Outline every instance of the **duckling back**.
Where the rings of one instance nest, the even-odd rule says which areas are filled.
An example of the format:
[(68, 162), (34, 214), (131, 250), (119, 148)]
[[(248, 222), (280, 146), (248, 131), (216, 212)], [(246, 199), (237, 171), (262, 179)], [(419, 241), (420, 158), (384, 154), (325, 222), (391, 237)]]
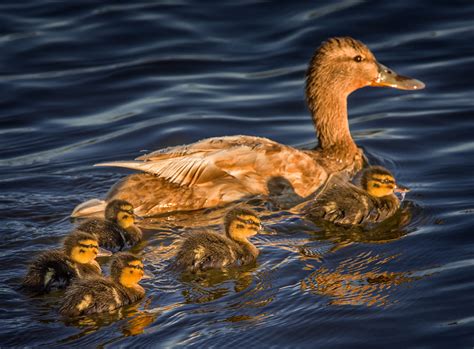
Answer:
[(323, 192), (318, 195), (315, 199), (303, 205), (301, 212), (314, 221), (324, 220), (341, 225), (360, 225), (380, 222), (388, 218), (394, 214), (399, 207), (399, 200), (394, 196), (378, 198), (369, 195), (367, 191), (339, 178), (333, 178)]
[(126, 304), (129, 304), (141, 298), (143, 295), (127, 293), (121, 286), (106, 277), (94, 277), (81, 280), (77, 280), (67, 289), (60, 305), (59, 311), (62, 315), (71, 316), (87, 315), (102, 312), (112, 311)]
[(116, 252), (132, 246), (142, 240), (142, 233), (140, 229), (134, 226), (125, 229), (113, 222), (102, 219), (90, 219), (79, 225), (77, 229), (86, 232), (96, 235), (100, 246), (113, 251)]
[(98, 275), (102, 272), (92, 264), (79, 264), (75, 263), (66, 255), (64, 251), (60, 249), (44, 252), (37, 257), (29, 266), (28, 271), (24, 279), (22, 284), (25, 289), (37, 293), (47, 293), (55, 289), (62, 289), (69, 286), (73, 279), (80, 278), (92, 275)]
[(176, 256), (174, 267), (183, 271), (189, 271), (193, 272), (201, 270), (212, 269), (217, 269), (234, 265), (245, 264), (249, 262), (249, 258), (242, 247), (237, 243), (225, 236), (212, 232), (198, 232), (193, 234), (184, 240)]

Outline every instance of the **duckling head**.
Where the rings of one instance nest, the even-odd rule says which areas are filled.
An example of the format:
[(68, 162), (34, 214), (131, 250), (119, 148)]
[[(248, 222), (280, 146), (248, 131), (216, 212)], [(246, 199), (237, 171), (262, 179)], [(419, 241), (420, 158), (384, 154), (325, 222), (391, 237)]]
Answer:
[(410, 190), (405, 187), (397, 185), (396, 181), (392, 173), (385, 168), (380, 166), (371, 166), (363, 172), (361, 179), (362, 188), (366, 190), (371, 196), (378, 197), (383, 197), (387, 196), (392, 195), (396, 192), (406, 193)]
[(105, 219), (116, 223), (125, 229), (131, 226), (135, 223), (134, 207), (128, 202), (124, 200), (114, 200), (107, 204), (105, 211)]
[(78, 263), (85, 264), (93, 262), (99, 253), (99, 248), (98, 241), (95, 235), (80, 231), (76, 231), (68, 235), (64, 241), (64, 246), (66, 254), (75, 262)]
[(145, 276), (144, 267), (141, 259), (135, 255), (130, 253), (126, 253), (122, 252), (115, 255), (113, 261), (111, 265), (111, 275), (114, 280), (118, 282), (122, 285), (129, 288), (133, 288), (137, 287), (139, 281)]
[(412, 90), (421, 89), (425, 86), (421, 81), (411, 78), (399, 75), (392, 70), (383, 65), (378, 62), (372, 52), (361, 42), (350, 37), (335, 37), (323, 42), (316, 51), (311, 61), (307, 74), (307, 95), (310, 96), (333, 87), (345, 97), (352, 92), (365, 86), (384, 86), (399, 89)]
[(247, 208), (239, 207), (231, 210), (227, 213), (224, 220), (225, 222), (225, 231), (226, 235), (234, 240), (239, 241), (247, 241), (247, 238), (256, 235), (261, 229), (261, 221), (253, 210)]

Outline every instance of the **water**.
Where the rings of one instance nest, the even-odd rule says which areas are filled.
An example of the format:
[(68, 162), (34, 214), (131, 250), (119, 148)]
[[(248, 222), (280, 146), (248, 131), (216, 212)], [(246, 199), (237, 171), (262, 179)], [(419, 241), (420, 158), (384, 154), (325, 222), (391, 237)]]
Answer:
[[(474, 221), (473, 93), (471, 67), (474, 60), (474, 5), (469, 3), (327, 1), (316, 5), (309, 2), (195, 2), (185, 0), (150, 2), (7, 2), (0, 4), (0, 87), (0, 211), (2, 216), (0, 346), (179, 346), (202, 347), (212, 346), (361, 347), (472, 347), (474, 343), (473, 225)], [(67, 216), (78, 203), (93, 197), (102, 197), (111, 185), (129, 171), (91, 166), (98, 162), (133, 158), (142, 151), (191, 142), (210, 136), (245, 134), (263, 136), (294, 146), (314, 146), (314, 131), (304, 100), (304, 72), (312, 53), (323, 39), (337, 35), (350, 35), (368, 44), (382, 64), (426, 82), (427, 89), (413, 92), (369, 88), (358, 91), (349, 97), (350, 125), (355, 140), (372, 160), (393, 170), (398, 180), (412, 188), (398, 217), (369, 232), (318, 228), (286, 212), (270, 212), (259, 206), (269, 233), (254, 239), (261, 253), (256, 267), (197, 280), (187, 280), (167, 271), (176, 239), (204, 225), (218, 230), (220, 211), (196, 216), (183, 215), (149, 223), (145, 244), (135, 249), (144, 253), (147, 268), (155, 277), (143, 283), (148, 297), (140, 303), (113, 314), (66, 322), (57, 315), (58, 294), (32, 299), (16, 289), (30, 259), (36, 252), (56, 247), (72, 227)]]

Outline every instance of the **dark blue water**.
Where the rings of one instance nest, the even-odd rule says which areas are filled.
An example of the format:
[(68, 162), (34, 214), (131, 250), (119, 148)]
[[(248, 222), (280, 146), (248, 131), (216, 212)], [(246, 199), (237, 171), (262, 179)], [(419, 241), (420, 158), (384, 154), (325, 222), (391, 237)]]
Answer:
[[(324, 3), (284, 1), (199, 2), (185, 0), (177, 1), (70, 2), (3, 1), (0, 6), (0, 207), (2, 242), (0, 246), (0, 346), (107, 346), (154, 347), (263, 346), (305, 347), (427, 347), (471, 348), (474, 344), (474, 156), (474, 91), (471, 72), (474, 62), (474, 3), (394, 1), (387, 2), (329, 1)], [(94, 197), (103, 197), (110, 186), (129, 171), (93, 168), (95, 162), (135, 158), (141, 151), (188, 143), (210, 136), (248, 134), (267, 137), (294, 146), (315, 145), (314, 129), (304, 102), (304, 72), (312, 53), (322, 40), (335, 35), (349, 35), (367, 43), (382, 64), (426, 82), (427, 88), (419, 91), (365, 88), (349, 96), (351, 134), (373, 162), (385, 165), (395, 173), (398, 180), (412, 188), (399, 215), (392, 222), (367, 232), (317, 228), (289, 213), (260, 210), (271, 233), (254, 239), (261, 252), (257, 267), (201, 280), (185, 280), (165, 270), (173, 256), (176, 239), (194, 229), (210, 225), (217, 230), (221, 213), (174, 217), (149, 224), (146, 243), (138, 248), (154, 278), (143, 283), (148, 298), (117, 313), (69, 322), (59, 318), (56, 305), (61, 294), (31, 298), (16, 289), (33, 254), (56, 247), (72, 227), (68, 217), (75, 205)]]

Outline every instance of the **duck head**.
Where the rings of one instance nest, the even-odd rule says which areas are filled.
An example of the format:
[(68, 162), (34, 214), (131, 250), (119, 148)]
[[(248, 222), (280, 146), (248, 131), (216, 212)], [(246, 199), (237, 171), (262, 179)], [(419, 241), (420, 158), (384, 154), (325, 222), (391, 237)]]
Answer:
[(128, 202), (124, 200), (113, 200), (107, 204), (105, 211), (105, 219), (116, 223), (125, 229), (135, 224), (135, 218), (138, 218), (134, 213), (134, 209), (133, 205)]
[[(334, 152), (345, 153), (349, 155), (349, 161), (353, 161), (351, 152), (356, 152), (356, 147), (350, 134), (347, 116), (347, 98), (350, 93), (366, 86), (383, 86), (406, 90), (416, 90), (421, 89), (425, 86), (421, 81), (408, 77), (400, 75), (378, 62), (373, 53), (361, 42), (349, 37), (336, 37), (323, 42), (312, 57), (307, 73), (306, 88), (306, 97), (318, 135), (320, 149), (329, 149), (328, 153)], [(336, 148), (332, 152), (331, 148)]]
[(327, 40), (317, 49), (308, 69), (308, 95), (313, 94), (311, 80), (317, 80), (319, 85), (326, 85), (328, 88), (337, 86), (337, 92), (347, 95), (360, 88), (367, 86), (383, 86), (406, 90), (413, 90), (422, 89), (426, 86), (421, 81), (408, 77), (400, 75), (378, 62), (373, 53), (361, 42), (349, 37), (335, 37)]
[(86, 264), (91, 263), (95, 264), (96, 257), (101, 256), (110, 256), (111, 254), (109, 251), (99, 248), (98, 241), (95, 235), (80, 231), (75, 231), (65, 238), (64, 243), (65, 252), (74, 262), (82, 264)]
[(225, 222), (225, 231), (227, 236), (232, 239), (238, 241), (245, 242), (248, 238), (257, 234), (261, 229), (261, 222), (260, 220), (254, 211), (247, 208), (235, 208), (229, 211), (226, 215), (224, 220)]
[(114, 257), (111, 266), (111, 277), (117, 282), (126, 287), (131, 288), (142, 288), (137, 284), (144, 278), (150, 277), (145, 273), (143, 263), (141, 259), (135, 255), (130, 253), (117, 253)]
[(397, 192), (400, 193), (405, 193), (409, 191), (409, 188), (402, 186), (397, 184), (395, 179), (391, 172), (383, 167), (379, 166), (372, 166), (362, 172), (361, 182), (362, 188), (366, 190), (371, 196), (378, 197), (384, 197), (392, 195)]

